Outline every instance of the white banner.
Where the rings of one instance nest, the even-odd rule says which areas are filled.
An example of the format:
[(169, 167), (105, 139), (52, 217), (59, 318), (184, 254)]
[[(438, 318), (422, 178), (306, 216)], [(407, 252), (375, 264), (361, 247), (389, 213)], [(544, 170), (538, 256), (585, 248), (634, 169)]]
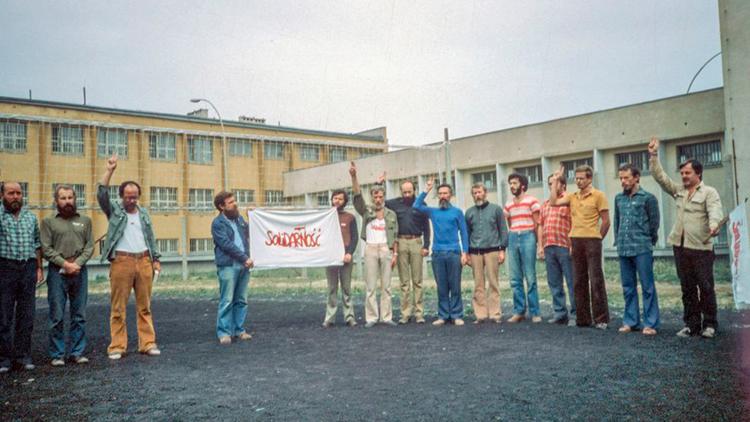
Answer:
[(336, 208), (324, 210), (275, 211), (264, 209), (256, 209), (248, 212), (250, 236), (250, 255), (255, 268), (322, 267), (336, 265), (343, 265), (344, 246)]
[[(746, 207), (746, 203), (742, 203), (730, 213), (728, 230), (730, 234), (730, 242), (729, 246), (731, 259), (731, 272), (735, 306), (737, 309), (746, 308), (750, 303), (750, 241), (748, 238), (748, 231)], [(746, 305), (741, 307), (740, 304)]]

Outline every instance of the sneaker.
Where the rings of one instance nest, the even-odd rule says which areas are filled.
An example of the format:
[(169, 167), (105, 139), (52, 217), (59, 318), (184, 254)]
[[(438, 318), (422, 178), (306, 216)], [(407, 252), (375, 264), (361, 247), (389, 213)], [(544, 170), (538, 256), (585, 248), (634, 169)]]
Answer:
[(409, 320), (409, 318), (402, 318), (400, 319), (399, 319), (398, 323), (402, 325), (408, 324)]
[(433, 321), (432, 325), (435, 326), (443, 326), (445, 324), (445, 320), (441, 319), (436, 319), (438, 320)]
[(646, 327), (642, 330), (642, 334), (646, 336), (653, 336), (657, 334), (657, 330), (651, 327)]
[(629, 333), (633, 331), (633, 330), (630, 326), (626, 325), (624, 325), (618, 329), (618, 332), (623, 333)]
[(572, 319), (568, 321), (567, 324), (568, 327), (576, 327), (577, 323), (575, 322), (577, 321)]
[(602, 330), (606, 330), (608, 326), (608, 324), (606, 323), (597, 323), (595, 326), (595, 328)]
[(60, 367), (65, 365), (65, 361), (61, 358), (54, 358), (56, 359), (52, 359), (51, 364), (54, 367)]
[(222, 345), (227, 345), (231, 344), (231, 337), (229, 336), (223, 336), (219, 338), (219, 343)]
[(692, 336), (693, 334), (689, 327), (685, 327), (676, 333), (676, 336), (683, 338), (688, 338)]
[(10, 371), (10, 367), (2, 366), (0, 366), (0, 373), (6, 373)]
[(160, 356), (161, 352), (160, 351), (157, 347), (152, 347), (154, 348), (148, 349), (145, 353), (146, 355), (154, 357), (156, 356)]
[(542, 317), (540, 316), (533, 316), (532, 319), (532, 323), (541, 323), (542, 321)]
[(701, 336), (704, 338), (714, 338), (715, 336), (715, 329), (712, 327), (707, 327), (701, 332)]
[(457, 326), (463, 326), (465, 323), (463, 319), (459, 318), (454, 320), (454, 325)]
[(353, 327), (357, 326), (357, 322), (352, 319), (346, 322), (347, 326), (352, 327)]
[(372, 321), (368, 321), (364, 326), (366, 328), (371, 328), (375, 326), (376, 322)]
[(74, 362), (77, 364), (85, 364), (89, 363), (89, 359), (84, 356), (75, 356), (74, 358)]
[(239, 340), (243, 341), (247, 341), (252, 339), (252, 335), (246, 332), (244, 332), (234, 337), (237, 338)]
[(383, 320), (382, 323), (389, 326), (395, 326), (397, 325), (394, 321), (390, 320)]
[(27, 371), (30, 371), (35, 369), (36, 368), (34, 364), (30, 362), (28, 362), (23, 364), (23, 368)]
[(507, 320), (507, 322), (512, 323), (517, 323), (522, 321), (526, 318), (524, 316), (519, 314), (516, 314)]
[(423, 324), (425, 323), (425, 319), (422, 317), (417, 317), (416, 319), (416, 323), (419, 324)]
[(118, 360), (122, 358), (122, 354), (120, 353), (111, 353), (107, 355), (110, 360)]
[(322, 327), (325, 328), (329, 328), (333, 326), (334, 324), (331, 322), (325, 321), (322, 323)]

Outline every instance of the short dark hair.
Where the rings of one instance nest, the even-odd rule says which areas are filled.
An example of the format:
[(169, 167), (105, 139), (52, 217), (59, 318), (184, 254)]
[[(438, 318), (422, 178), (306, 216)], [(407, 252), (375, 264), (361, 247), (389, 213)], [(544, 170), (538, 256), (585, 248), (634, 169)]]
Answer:
[(344, 202), (343, 206), (347, 205), (349, 200), (349, 196), (347, 192), (345, 190), (341, 189), (337, 189), (332, 192), (330, 198), (332, 202), (334, 196), (341, 195), (343, 194), (344, 198)]
[(640, 169), (636, 166), (630, 163), (624, 163), (619, 166), (618, 172), (619, 171), (630, 171), (631, 175), (634, 177), (640, 177), (641, 173)]
[[(558, 178), (559, 183), (564, 186), (567, 186), (567, 177), (565, 173), (564, 172), (560, 174)], [(547, 178), (548, 183), (549, 181), (554, 175), (555, 174), (550, 174)]]
[(234, 196), (233, 192), (221, 191), (215, 195), (214, 200), (213, 202), (217, 210), (222, 211), (221, 207), (225, 206), (225, 201), (229, 198)]
[(702, 163), (698, 160), (693, 158), (690, 158), (683, 162), (679, 165), (679, 169), (681, 169), (687, 165), (690, 164), (692, 168), (699, 177), (700, 180), (702, 180), (703, 167)]
[(74, 189), (71, 185), (65, 184), (60, 184), (55, 187), (54, 195), (54, 199), (57, 200), (59, 196), (59, 192), (62, 190), (72, 191), (75, 199), (77, 197), (76, 193)]
[(575, 169), (574, 173), (585, 173), (587, 178), (589, 178), (589, 179), (593, 178), (593, 169), (589, 164), (584, 164), (579, 166)]
[(508, 176), (508, 183), (510, 183), (513, 179), (517, 179), (520, 183), (521, 187), (524, 192), (528, 190), (528, 177), (525, 175), (515, 172)]
[(141, 194), (141, 187), (137, 182), (133, 181), (126, 181), (122, 183), (121, 183), (118, 189), (118, 193), (120, 198), (123, 198), (125, 188), (129, 185), (133, 185), (137, 187), (138, 191), (138, 195), (140, 198)]
[(439, 185), (438, 184), (437, 190), (438, 192), (441, 188), (446, 187), (450, 190), (451, 194), (453, 193), (453, 189), (451, 185), (447, 183), (443, 183)]

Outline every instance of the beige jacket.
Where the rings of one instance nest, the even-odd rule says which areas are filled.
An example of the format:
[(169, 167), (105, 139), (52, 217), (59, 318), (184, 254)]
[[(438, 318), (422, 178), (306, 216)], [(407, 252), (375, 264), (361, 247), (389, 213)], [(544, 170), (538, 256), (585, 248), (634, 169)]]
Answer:
[(691, 198), (687, 189), (670, 179), (661, 166), (657, 156), (651, 156), (650, 161), (650, 170), (652, 175), (665, 192), (671, 195), (675, 200), (677, 214), (673, 228), (667, 239), (670, 245), (680, 246), (683, 235), (685, 241), (681, 244), (686, 248), (697, 250), (713, 250), (713, 240), (710, 234), (710, 230), (715, 229), (724, 216), (720, 197), (716, 189), (701, 182)]

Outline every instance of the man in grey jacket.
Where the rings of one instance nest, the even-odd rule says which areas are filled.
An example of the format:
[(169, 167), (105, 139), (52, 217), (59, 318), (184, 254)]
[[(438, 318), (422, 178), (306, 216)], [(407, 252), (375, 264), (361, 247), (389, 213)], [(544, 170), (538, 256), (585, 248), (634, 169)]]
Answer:
[[(473, 185), (471, 191), (475, 204), (466, 211), (465, 215), (469, 237), (469, 246), (470, 264), (473, 270), (475, 284), (472, 303), (476, 319), (473, 323), (477, 324), (489, 319), (496, 323), (501, 323), (501, 308), (498, 276), (499, 266), (505, 259), (505, 251), (508, 241), (508, 234), (503, 209), (495, 204), (489, 203), (486, 199), (486, 188), (481, 182)], [(485, 275), (489, 282), (489, 293), (485, 288)]]

